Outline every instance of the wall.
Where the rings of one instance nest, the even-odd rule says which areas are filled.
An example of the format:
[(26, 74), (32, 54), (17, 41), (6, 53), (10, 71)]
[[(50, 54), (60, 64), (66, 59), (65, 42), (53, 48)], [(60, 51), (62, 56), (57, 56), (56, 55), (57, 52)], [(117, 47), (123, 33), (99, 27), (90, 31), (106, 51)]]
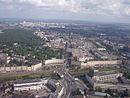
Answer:
[(101, 75), (95, 76), (92, 78), (95, 82), (111, 82), (113, 80), (119, 78), (117, 77), (122, 77), (124, 75), (121, 73), (114, 73), (116, 74), (103, 75), (99, 76)]
[(111, 61), (89, 61), (86, 63), (81, 63), (81, 67), (93, 66), (97, 65), (101, 66), (99, 65), (115, 65), (122, 64), (122, 61), (120, 60), (113, 60)]
[(32, 71), (36, 71), (38, 69), (42, 67), (42, 63), (39, 63), (31, 66), (32, 70)]
[(38, 63), (38, 64), (33, 65), (30, 67), (26, 66), (22, 66), (10, 67), (0, 67), (0, 72), (14, 71), (35, 71), (42, 67), (42, 63)]
[(65, 59), (49, 59), (51, 60), (46, 60), (45, 63), (45, 65), (54, 64), (64, 63), (65, 61)]

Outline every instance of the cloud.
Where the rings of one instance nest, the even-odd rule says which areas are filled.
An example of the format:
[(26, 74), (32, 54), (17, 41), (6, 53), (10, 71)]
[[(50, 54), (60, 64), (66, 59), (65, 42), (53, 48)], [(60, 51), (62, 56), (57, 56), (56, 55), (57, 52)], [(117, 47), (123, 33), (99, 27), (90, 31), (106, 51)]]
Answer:
[(45, 6), (46, 4), (41, 0), (19, 0), (20, 3), (26, 3), (38, 6)]
[(12, 2), (14, 0), (0, 0), (0, 2)]
[(9, 10), (13, 10), (15, 7), (12, 5), (8, 5), (5, 7)]
[[(130, 16), (130, 0), (0, 0), (0, 2), (9, 3), (12, 5), (12, 8), (13, 8), (13, 4), (16, 5), (21, 4), (21, 6), (23, 5), (25, 7), (24, 5), (28, 6), (29, 5), (37, 7), (45, 7), (49, 8), (53, 10), (54, 9), (66, 11), (77, 13), (95, 14), (97, 14), (111, 15), (126, 16)], [(10, 9), (11, 7), (11, 6), (9, 7)]]
[(124, 14), (127, 16), (130, 16), (130, 8), (125, 8), (124, 10)]

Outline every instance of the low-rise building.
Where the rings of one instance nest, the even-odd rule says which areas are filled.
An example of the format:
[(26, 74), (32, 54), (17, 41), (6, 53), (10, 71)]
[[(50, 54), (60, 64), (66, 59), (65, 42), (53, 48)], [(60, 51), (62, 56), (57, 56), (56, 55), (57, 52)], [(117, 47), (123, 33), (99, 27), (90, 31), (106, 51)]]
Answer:
[(10, 59), (11, 58), (7, 55), (9, 54), (0, 53), (0, 61), (7, 63), (9, 63)]
[(25, 61), (26, 57), (25, 56), (17, 55), (12, 55), (12, 59), (14, 60), (21, 61)]
[(58, 59), (52, 58), (54, 59), (50, 59), (45, 61), (45, 65), (54, 64), (61, 64), (65, 63), (65, 59)]
[(17, 72), (30, 71), (35, 71), (41, 68), (42, 67), (42, 63), (36, 63), (36, 64), (29, 66), (31, 67), (25, 66), (19, 66), (5, 67), (0, 67), (0, 71), (1, 73), (8, 72)]
[(96, 82), (103, 82), (101, 83), (108, 82), (112, 82), (114, 80), (118, 80), (116, 79), (123, 76), (123, 73), (122, 73), (115, 71), (104, 71), (102, 72), (95, 72), (93, 77), (91, 78)]
[(87, 67), (90, 66), (100, 66), (113, 65), (117, 65), (122, 64), (122, 60), (104, 60), (102, 61), (87, 61), (86, 63), (82, 62), (81, 63), (81, 68)]
[(5, 94), (9, 92), (13, 92), (14, 91), (13, 84), (14, 83), (10, 82), (0, 81), (0, 98), (1, 96), (1, 95)]
[(130, 91), (130, 85), (124, 84), (117, 84), (103, 83), (95, 83), (94, 86), (95, 90), (97, 88), (101, 88), (102, 91), (104, 91), (108, 89), (112, 90), (113, 91), (118, 92), (116, 91), (121, 92), (126, 90)]
[(14, 90), (19, 91), (23, 91), (28, 90), (26, 91), (33, 90), (38, 90), (44, 88), (42, 87), (46, 87), (44, 85), (46, 84), (48, 80), (43, 80), (39, 79), (37, 80), (23, 81), (18, 81), (14, 83)]
[(35, 71), (41, 68), (42, 67), (42, 63), (38, 63), (31, 66), (32, 71)]

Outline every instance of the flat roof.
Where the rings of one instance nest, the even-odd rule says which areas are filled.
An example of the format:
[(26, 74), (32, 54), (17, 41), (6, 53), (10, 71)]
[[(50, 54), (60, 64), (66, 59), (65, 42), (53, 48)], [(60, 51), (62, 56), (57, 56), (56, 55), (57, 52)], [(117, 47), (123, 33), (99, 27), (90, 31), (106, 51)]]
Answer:
[(108, 71), (96, 72), (95, 71), (94, 76), (99, 76), (108, 75), (122, 73), (118, 71), (113, 70), (115, 71)]

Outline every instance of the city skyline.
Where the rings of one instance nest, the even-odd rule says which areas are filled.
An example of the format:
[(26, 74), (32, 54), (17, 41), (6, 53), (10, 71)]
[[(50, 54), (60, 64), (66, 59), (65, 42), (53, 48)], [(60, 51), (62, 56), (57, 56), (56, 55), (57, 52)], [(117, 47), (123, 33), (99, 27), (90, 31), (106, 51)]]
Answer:
[(18, 18), (43, 19), (55, 19), (74, 20), (90, 21), (101, 22), (112, 22), (125, 23), (129, 23), (130, 19), (130, 1), (128, 0), (89, 0), (85, 1), (87, 0), (0, 0), (0, 18)]

